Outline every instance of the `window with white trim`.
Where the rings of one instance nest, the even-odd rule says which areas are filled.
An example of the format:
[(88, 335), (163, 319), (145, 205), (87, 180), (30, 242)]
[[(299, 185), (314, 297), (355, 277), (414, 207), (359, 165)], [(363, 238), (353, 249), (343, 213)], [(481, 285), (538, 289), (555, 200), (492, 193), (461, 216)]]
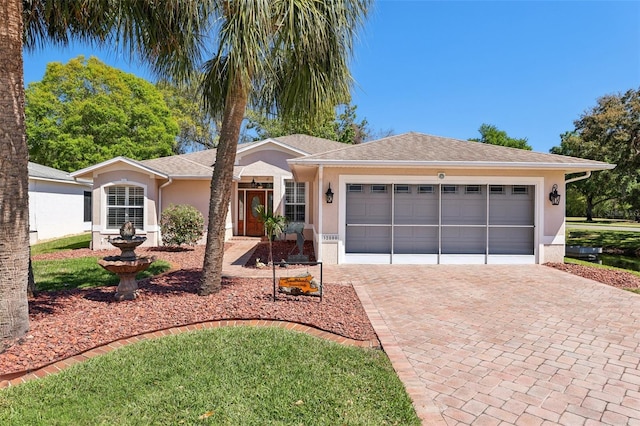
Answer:
[(126, 221), (131, 221), (136, 229), (144, 229), (144, 188), (136, 186), (110, 186), (106, 189), (107, 195), (107, 216), (106, 220), (108, 229), (119, 229)]
[(305, 222), (305, 202), (306, 190), (304, 182), (285, 181), (285, 216), (289, 222)]

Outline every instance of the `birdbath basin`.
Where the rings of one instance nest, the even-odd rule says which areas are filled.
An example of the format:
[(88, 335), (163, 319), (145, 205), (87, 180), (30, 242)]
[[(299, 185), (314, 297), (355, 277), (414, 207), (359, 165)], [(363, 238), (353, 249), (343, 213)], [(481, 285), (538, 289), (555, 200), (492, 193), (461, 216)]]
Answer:
[(138, 257), (135, 253), (135, 248), (146, 241), (146, 237), (135, 237), (135, 229), (131, 222), (126, 222), (120, 230), (120, 237), (108, 240), (110, 243), (121, 250), (120, 256), (108, 256), (98, 260), (98, 264), (106, 270), (119, 276), (120, 279), (115, 296), (115, 301), (130, 300), (135, 300), (138, 296), (138, 285), (136, 279), (137, 273), (146, 270), (155, 260), (155, 256), (144, 256)]

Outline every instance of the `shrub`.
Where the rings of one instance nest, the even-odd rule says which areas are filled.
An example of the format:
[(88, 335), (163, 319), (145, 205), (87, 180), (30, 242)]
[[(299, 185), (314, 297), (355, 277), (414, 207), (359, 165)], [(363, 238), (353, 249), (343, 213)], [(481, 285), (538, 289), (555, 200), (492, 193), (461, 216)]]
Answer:
[(179, 246), (183, 244), (194, 245), (203, 236), (204, 222), (203, 215), (194, 207), (190, 205), (171, 205), (162, 212), (160, 224), (163, 244), (170, 246)]

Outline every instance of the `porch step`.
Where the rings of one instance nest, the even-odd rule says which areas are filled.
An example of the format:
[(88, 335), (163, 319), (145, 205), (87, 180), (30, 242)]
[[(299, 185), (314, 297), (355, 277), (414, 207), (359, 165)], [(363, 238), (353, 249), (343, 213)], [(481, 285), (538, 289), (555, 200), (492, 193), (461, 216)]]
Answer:
[(239, 236), (233, 236), (228, 240), (229, 242), (238, 241), (252, 241), (259, 242), (261, 241), (261, 237), (240, 236)]

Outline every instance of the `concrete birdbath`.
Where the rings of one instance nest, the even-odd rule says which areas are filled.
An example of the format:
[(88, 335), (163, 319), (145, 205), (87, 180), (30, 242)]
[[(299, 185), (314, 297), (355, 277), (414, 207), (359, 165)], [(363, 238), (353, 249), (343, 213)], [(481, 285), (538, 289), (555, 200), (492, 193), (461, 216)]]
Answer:
[(135, 236), (135, 228), (131, 222), (126, 222), (120, 229), (120, 237), (109, 239), (110, 243), (121, 250), (120, 256), (108, 256), (98, 260), (99, 265), (108, 271), (119, 276), (120, 280), (115, 296), (115, 301), (129, 300), (133, 300), (138, 297), (138, 285), (135, 277), (137, 273), (146, 270), (155, 260), (155, 256), (144, 256), (138, 257), (135, 253), (135, 248), (146, 241), (146, 237)]

